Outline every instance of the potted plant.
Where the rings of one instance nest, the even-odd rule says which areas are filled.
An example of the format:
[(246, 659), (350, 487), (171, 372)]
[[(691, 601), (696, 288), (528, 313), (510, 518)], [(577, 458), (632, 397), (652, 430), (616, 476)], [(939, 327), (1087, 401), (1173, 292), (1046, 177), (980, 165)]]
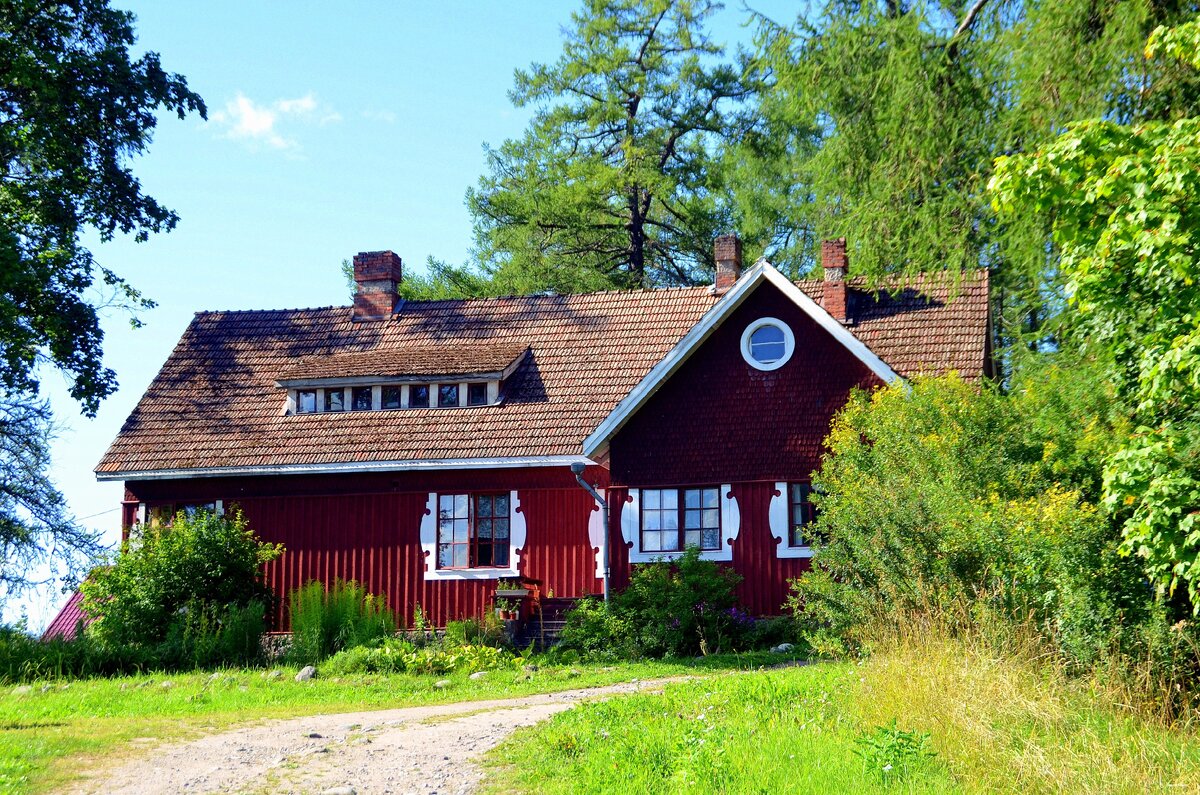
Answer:
[(495, 603), (495, 606), (498, 617), (505, 621), (509, 621), (517, 619), (519, 615), (519, 607), (520, 603), (506, 598), (498, 598)]
[(524, 598), (528, 592), (519, 580), (501, 579), (497, 581), (496, 596), (499, 597)]

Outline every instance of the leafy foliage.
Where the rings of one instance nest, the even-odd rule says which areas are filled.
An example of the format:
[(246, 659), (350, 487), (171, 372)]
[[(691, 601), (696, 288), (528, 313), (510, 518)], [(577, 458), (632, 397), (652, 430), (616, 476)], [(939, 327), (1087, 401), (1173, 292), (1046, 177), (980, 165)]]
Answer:
[(283, 552), (280, 546), (259, 542), (239, 511), (229, 516), (219, 516), (207, 511), (199, 511), (189, 516), (181, 511), (170, 525), (145, 527), (126, 542), (112, 564), (95, 569), (82, 586), (84, 610), (96, 619), (87, 631), (98, 640), (112, 647), (156, 646), (171, 638), (181, 641), (202, 635), (221, 622), (245, 620), (234, 612), (256, 604), (259, 614), (273, 597), (261, 578), (261, 566)]
[(560, 645), (590, 657), (624, 658), (704, 655), (744, 648), (747, 641), (762, 641), (777, 638), (776, 626), (762, 626), (736, 608), (734, 591), (741, 578), (729, 569), (701, 558), (699, 548), (689, 548), (678, 559), (641, 565), (634, 570), (627, 588), (614, 596), (609, 609), (597, 600), (584, 599), (567, 615), (567, 623), (560, 637)]
[(114, 373), (102, 365), (102, 333), (89, 291), (98, 278), (124, 305), (137, 308), (151, 305), (110, 269), (99, 267), (79, 239), (85, 227), (94, 227), (105, 241), (119, 232), (145, 239), (150, 233), (173, 229), (178, 216), (142, 192), (141, 185), (127, 167), (127, 159), (146, 150), (160, 107), (183, 118), (193, 111), (205, 117), (205, 105), (182, 76), (164, 71), (155, 52), (132, 60), (128, 49), (134, 42), (132, 13), (110, 9), (107, 0), (71, 0), (50, 4), (32, 0), (15, 0), (0, 7), (0, 297), (0, 386), (13, 392), (36, 392), (35, 365), (43, 357), (72, 378), (71, 393), (92, 416), (101, 399), (117, 388)]
[(864, 769), (884, 782), (906, 782), (914, 771), (920, 768), (925, 761), (935, 755), (929, 748), (930, 735), (926, 732), (906, 731), (898, 728), (896, 719), (889, 724), (878, 726), (870, 733), (863, 732), (856, 740), (855, 754), (863, 760)]
[[(855, 395), (836, 421), (818, 478), (820, 513), (813, 570), (795, 581), (791, 605), (813, 645), (832, 654), (859, 650), (871, 625), (884, 616), (903, 622), (911, 613), (948, 613), (975, 604), (1013, 618), (1030, 619), (1075, 663), (1090, 666), (1112, 650), (1143, 653), (1147, 639), (1171, 617), (1158, 606), (1137, 562), (1119, 554), (1120, 533), (1097, 509), (1100, 466), (1124, 427), (1120, 414), (1089, 361), (1069, 361), (1024, 370), (1011, 395), (966, 384), (954, 376)], [(1169, 657), (1186, 647), (1179, 636), (1163, 653)]]
[(0, 389), (0, 554), (0, 599), (35, 585), (30, 576), (42, 565), (50, 564), (52, 574), (64, 569), (68, 577), (79, 578), (100, 550), (99, 536), (82, 528), (70, 518), (65, 500), (46, 474), (50, 461), (49, 445), (52, 435), (51, 415), (48, 404), (9, 394)]
[[(1173, 120), (1123, 124), (1103, 119), (1079, 122), (1035, 154), (999, 159), (991, 188), (997, 208), (1008, 217), (1034, 215), (1050, 219), (1073, 312), (1070, 329), (1073, 343), (1108, 362), (1107, 374), (1129, 407), (1135, 424), (1134, 433), (1108, 461), (1105, 471), (1105, 507), (1124, 522), (1124, 551), (1141, 557), (1159, 590), (1170, 595), (1182, 584), (1195, 609), (1200, 610), (1200, 301), (1200, 214), (1195, 203), (1200, 191), (1200, 116), (1184, 116)], [(1184, 57), (1200, 77), (1200, 21), (1170, 29), (1160, 28), (1151, 37), (1145, 51), (1150, 58)]]
[(291, 621), (292, 641), (288, 654), (295, 661), (306, 664), (315, 663), (342, 650), (365, 645), (396, 633), (396, 622), (394, 614), (386, 605), (386, 599), (381, 595), (372, 595), (356, 582), (337, 580), (328, 589), (323, 583), (314, 580), (289, 593), (289, 612)]
[(371, 673), (446, 674), (458, 671), (473, 672), (492, 670), (511, 666), (517, 658), (508, 650), (491, 645), (457, 644), (418, 646), (408, 640), (392, 638), (377, 644), (356, 646), (342, 651), (329, 658), (323, 669), (332, 674)]
[(488, 172), (466, 198), (476, 227), (476, 256), (504, 292), (572, 291), (687, 283), (712, 270), (712, 241), (726, 221), (716, 197), (720, 190), (712, 144), (733, 133), (726, 109), (748, 93), (734, 68), (719, 62), (720, 48), (709, 41), (702, 26), (717, 6), (709, 0), (586, 0), (583, 11), (573, 14), (561, 58), (553, 65), (537, 64), (517, 73), (511, 97), (517, 107), (534, 106), (536, 115), (524, 136), (487, 151)]
[(909, 2), (828, 2), (805, 7), (791, 25), (761, 16), (750, 78), (759, 84), (755, 127), (731, 146), (726, 157), (740, 227), (752, 237), (768, 239), (766, 255), (778, 267), (798, 276), (812, 266), (820, 239), (846, 236), (855, 271), (876, 279), (884, 274), (990, 268), (998, 302), (1001, 345), (1031, 335), (1035, 342), (1055, 331), (1048, 323), (1062, 308), (1062, 293), (1044, 218), (1030, 214), (996, 215), (985, 189), (997, 156), (1036, 149), (1073, 120), (1094, 115), (1126, 120), (1166, 113), (1169, 106), (1196, 105), (1197, 93), (1185, 79), (1174, 81), (1172, 91), (1145, 92), (1146, 64), (1139, 54), (1150, 25), (1186, 15), (1176, 4), (1089, 0), (950, 3), (936, 0)]

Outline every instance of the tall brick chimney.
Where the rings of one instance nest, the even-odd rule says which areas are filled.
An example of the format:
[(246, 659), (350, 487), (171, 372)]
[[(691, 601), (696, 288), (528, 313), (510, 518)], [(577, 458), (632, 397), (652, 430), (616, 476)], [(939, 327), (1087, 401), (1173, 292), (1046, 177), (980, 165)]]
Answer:
[(399, 302), (398, 286), (402, 279), (402, 262), (399, 256), (389, 251), (361, 252), (354, 256), (353, 265), (356, 288), (352, 318), (353, 322), (385, 319), (394, 313)]
[(830, 315), (843, 324), (850, 324), (848, 292), (846, 281), (848, 270), (848, 260), (845, 237), (834, 240), (826, 240), (822, 242), (821, 257), (824, 274), (823, 297), (822, 306)]
[(714, 294), (720, 296), (729, 291), (741, 275), (742, 263), (742, 242), (736, 234), (726, 234), (716, 238), (714, 245), (715, 273)]

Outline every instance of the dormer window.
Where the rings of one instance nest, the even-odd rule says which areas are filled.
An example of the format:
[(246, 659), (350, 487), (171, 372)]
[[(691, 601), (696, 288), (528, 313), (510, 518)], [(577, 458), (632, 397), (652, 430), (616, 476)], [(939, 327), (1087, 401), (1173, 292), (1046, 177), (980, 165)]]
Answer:
[(502, 403), (505, 382), (523, 362), (529, 350), (527, 345), (508, 343), (465, 343), (430, 347), (410, 347), (309, 357), (293, 362), (278, 377), (275, 385), (288, 390), (285, 413), (356, 412), (385, 410), (479, 408)]

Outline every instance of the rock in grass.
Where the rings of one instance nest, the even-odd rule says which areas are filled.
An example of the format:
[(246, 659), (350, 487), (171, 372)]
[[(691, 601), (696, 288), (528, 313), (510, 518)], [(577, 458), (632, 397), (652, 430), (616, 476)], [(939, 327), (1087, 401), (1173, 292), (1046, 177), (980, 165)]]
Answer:
[(356, 795), (356, 791), (352, 786), (346, 785), (329, 788), (323, 791), (322, 795)]
[(485, 678), (487, 671), (479, 671), (470, 674), (468, 678), (472, 680), (479, 680)]
[(570, 668), (566, 673), (567, 678), (575, 678), (580, 676), (583, 674), (580, 670), (574, 668)]
[(316, 677), (317, 673), (317, 669), (313, 665), (308, 665), (301, 669), (295, 676), (295, 681), (300, 682), (308, 681)]
[(12, 695), (17, 696), (26, 695), (31, 694), (33, 690), (32, 686), (28, 685), (17, 686), (12, 692)]
[(174, 687), (174, 683), (170, 680), (166, 680), (160, 683), (160, 687), (164, 690), (168, 690)]
[(280, 669), (276, 669), (262, 675), (268, 679), (277, 679), (282, 677), (283, 673)]
[(776, 654), (784, 654), (792, 652), (794, 648), (794, 645), (790, 643), (782, 643), (771, 648), (769, 652)]
[(453, 684), (451, 680), (445, 679), (436, 681), (433, 686), (436, 689), (444, 689), (448, 688)]

